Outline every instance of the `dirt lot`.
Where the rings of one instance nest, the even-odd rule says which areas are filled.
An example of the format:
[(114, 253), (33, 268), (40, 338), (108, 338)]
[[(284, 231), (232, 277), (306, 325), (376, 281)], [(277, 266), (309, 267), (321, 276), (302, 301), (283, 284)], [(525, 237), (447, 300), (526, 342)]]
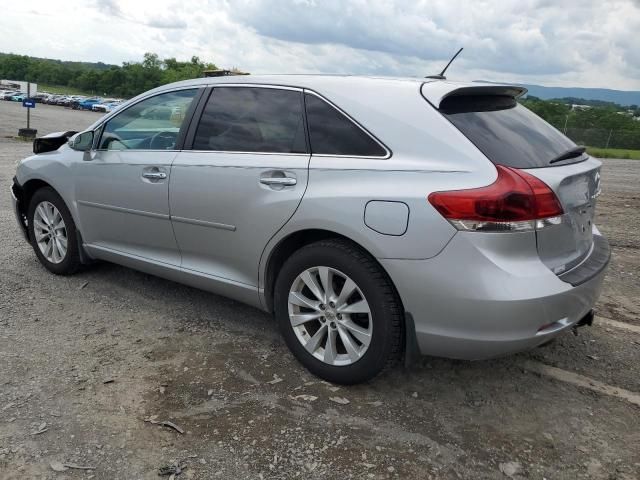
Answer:
[[(582, 329), (577, 337), (569, 333), (545, 348), (503, 359), (471, 363), (425, 357), (409, 369), (399, 368), (366, 385), (340, 389), (311, 376), (294, 360), (279, 337), (269, 315), (229, 300), (111, 264), (99, 264), (73, 277), (55, 277), (43, 269), (15, 226), (8, 187), (18, 159), (28, 155), (32, 145), (13, 139), (25, 112), (20, 105), (0, 101), (0, 319), (0, 479), (158, 479), (158, 469), (177, 461), (188, 467), (178, 478), (326, 479), (407, 478), (640, 479), (640, 254), (640, 161), (604, 160), (604, 189), (597, 223), (613, 244), (613, 259), (594, 327)], [(84, 127), (99, 116), (38, 104), (32, 120), (39, 133)], [(172, 421), (185, 433), (145, 421), (152, 416), (158, 421)], [(55, 472), (56, 462), (93, 468)], [(348, 404), (335, 403), (331, 397), (347, 398)]]

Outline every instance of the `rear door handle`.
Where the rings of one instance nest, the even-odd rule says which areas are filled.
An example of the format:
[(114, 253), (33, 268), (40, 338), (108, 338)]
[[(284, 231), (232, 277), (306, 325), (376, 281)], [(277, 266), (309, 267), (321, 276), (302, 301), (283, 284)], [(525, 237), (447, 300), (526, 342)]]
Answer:
[(295, 178), (285, 177), (265, 177), (260, 179), (260, 183), (267, 185), (288, 186), (292, 186), (297, 184), (297, 180)]
[(163, 172), (143, 172), (142, 176), (145, 178), (158, 180), (167, 178), (167, 174)]

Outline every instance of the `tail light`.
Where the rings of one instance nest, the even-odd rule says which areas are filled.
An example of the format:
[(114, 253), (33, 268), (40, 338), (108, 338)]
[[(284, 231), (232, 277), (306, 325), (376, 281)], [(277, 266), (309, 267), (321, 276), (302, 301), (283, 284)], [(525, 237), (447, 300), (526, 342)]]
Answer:
[(546, 226), (561, 223), (562, 207), (555, 194), (548, 185), (537, 178), (523, 171), (508, 167), (497, 165), (498, 177), (494, 183), (488, 186), (474, 189), (438, 192), (431, 193), (427, 200), (454, 226), (460, 230), (492, 232), (515, 231), (529, 231), (543, 228)]

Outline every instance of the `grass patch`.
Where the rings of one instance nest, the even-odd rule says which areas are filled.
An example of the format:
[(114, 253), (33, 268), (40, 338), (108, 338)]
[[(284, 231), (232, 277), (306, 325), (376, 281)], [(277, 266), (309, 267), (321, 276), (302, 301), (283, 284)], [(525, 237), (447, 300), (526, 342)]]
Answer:
[(66, 86), (58, 86), (54, 85), (38, 84), (38, 92), (45, 92), (53, 94), (78, 95), (86, 95), (90, 97), (91, 93), (78, 89)]
[(595, 157), (602, 158), (608, 158), (627, 159), (640, 160), (640, 150), (616, 149), (610, 148), (604, 149), (606, 148), (587, 147), (587, 153)]

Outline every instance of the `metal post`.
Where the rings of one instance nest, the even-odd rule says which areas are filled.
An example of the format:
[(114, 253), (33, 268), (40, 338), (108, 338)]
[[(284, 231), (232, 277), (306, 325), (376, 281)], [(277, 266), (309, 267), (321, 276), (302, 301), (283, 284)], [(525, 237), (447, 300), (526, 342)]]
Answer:
[(27, 88), (27, 99), (23, 99), (23, 108), (27, 108), (27, 124), (26, 128), (18, 128), (18, 136), (25, 138), (32, 139), (36, 137), (37, 131), (36, 129), (30, 129), (30, 109), (35, 105), (30, 102), (31, 92), (31, 87), (28, 81)]
[[(27, 129), (30, 129), (30, 108), (27, 108)], [(30, 82), (27, 82), (28, 86), (27, 87), (27, 99), (29, 99), (31, 98), (30, 91)]]

